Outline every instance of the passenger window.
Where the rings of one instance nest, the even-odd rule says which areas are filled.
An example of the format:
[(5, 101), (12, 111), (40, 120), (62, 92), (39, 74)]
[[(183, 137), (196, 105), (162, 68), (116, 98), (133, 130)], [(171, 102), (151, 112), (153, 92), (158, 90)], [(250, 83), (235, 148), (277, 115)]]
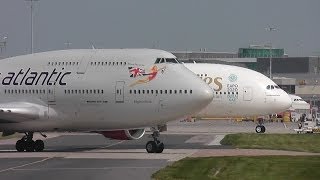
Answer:
[(153, 94), (153, 92), (155, 91), (151, 90), (151, 94)]
[(182, 94), (182, 90), (179, 90), (179, 93)]
[(145, 94), (145, 90), (142, 90), (142, 94)]
[(162, 94), (162, 90), (160, 90), (160, 94)]
[(187, 94), (187, 90), (183, 91), (186, 93), (184, 94)]
[(89, 90), (90, 94), (92, 94), (92, 90)]
[(165, 94), (167, 94), (167, 90), (165, 90)]
[(134, 90), (134, 94), (136, 94), (136, 90)]
[(169, 90), (169, 93), (172, 94), (172, 90)]
[(177, 94), (177, 90), (174, 90), (174, 93)]
[(155, 93), (158, 94), (158, 90), (155, 90)]
[(147, 90), (147, 94), (149, 94), (149, 90)]

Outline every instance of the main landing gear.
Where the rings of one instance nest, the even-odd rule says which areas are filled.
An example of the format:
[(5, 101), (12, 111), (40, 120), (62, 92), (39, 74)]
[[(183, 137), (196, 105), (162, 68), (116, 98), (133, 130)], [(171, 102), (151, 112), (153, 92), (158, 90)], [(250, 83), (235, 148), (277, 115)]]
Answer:
[(151, 136), (152, 136), (153, 140), (154, 141), (148, 141), (146, 145), (146, 151), (149, 153), (162, 153), (164, 149), (164, 145), (160, 140), (159, 142), (158, 138), (160, 134), (159, 130), (154, 130)]
[(255, 128), (256, 133), (264, 133), (266, 129), (265, 126), (261, 125), (257, 125)]
[[(39, 140), (33, 141), (33, 132), (26, 132), (25, 135), (21, 139), (16, 142), (16, 150), (19, 152), (24, 152), (22, 151), (31, 152), (35, 152), (33, 151), (39, 152), (43, 151), (44, 147), (44, 142), (41, 140)], [(40, 134), (45, 137), (47, 136)]]

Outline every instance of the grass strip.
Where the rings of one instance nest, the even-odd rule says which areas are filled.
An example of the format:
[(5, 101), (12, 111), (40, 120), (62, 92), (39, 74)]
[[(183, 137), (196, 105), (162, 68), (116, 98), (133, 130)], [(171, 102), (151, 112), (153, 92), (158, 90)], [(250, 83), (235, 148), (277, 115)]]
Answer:
[(224, 138), (220, 143), (223, 145), (229, 145), (233, 146), (237, 148), (264, 149), (288, 150), (294, 151), (315, 152), (320, 153), (320, 134), (258, 134), (240, 133), (238, 134), (227, 134)]
[(223, 157), (201, 158), (186, 158), (176, 162), (159, 171), (152, 175), (152, 179), (163, 180), (193, 179), (202, 180), (211, 179), (246, 180), (257, 179), (261, 180), (286, 179), (294, 180), (303, 179), (319, 179), (320, 175), (320, 156), (271, 156), (249, 157), (237, 156), (235, 157)]

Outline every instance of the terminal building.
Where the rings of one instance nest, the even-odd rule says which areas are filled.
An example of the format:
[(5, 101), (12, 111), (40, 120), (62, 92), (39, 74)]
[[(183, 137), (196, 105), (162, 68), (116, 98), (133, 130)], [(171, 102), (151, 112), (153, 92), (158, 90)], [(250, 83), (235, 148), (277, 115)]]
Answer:
[(302, 98), (313, 106), (320, 107), (320, 56), (300, 57), (290, 57), (285, 53), (284, 49), (279, 49), (261, 46), (251, 46), (247, 48), (239, 48), (239, 52), (211, 52), (201, 48), (200, 51), (181, 51), (171, 52), (181, 61), (187, 63), (214, 63), (234, 65), (248, 68), (269, 76), (270, 70), (270, 56), (271, 54), (272, 68), (272, 78), (282, 89), (291, 94), (295, 94), (302, 97)]

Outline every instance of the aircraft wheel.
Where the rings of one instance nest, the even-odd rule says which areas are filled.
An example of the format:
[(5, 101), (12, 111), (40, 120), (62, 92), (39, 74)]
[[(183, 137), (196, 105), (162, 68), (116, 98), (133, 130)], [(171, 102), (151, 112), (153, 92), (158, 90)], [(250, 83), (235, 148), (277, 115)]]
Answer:
[(262, 133), (265, 133), (266, 129), (265, 126), (262, 125), (261, 127)]
[(157, 148), (156, 153), (162, 153), (164, 149), (164, 145), (161, 141), (161, 143), (157, 144)]
[(26, 151), (29, 152), (34, 152), (35, 148), (35, 143), (32, 139), (31, 141), (27, 141), (25, 142), (26, 144)]
[(146, 151), (149, 153), (153, 153), (157, 151), (157, 144), (153, 141), (148, 141), (146, 145)]
[(44, 150), (44, 142), (41, 140), (36, 140), (34, 144), (34, 148), (36, 152), (40, 152)]
[(258, 125), (258, 127), (257, 125), (255, 129), (256, 133), (262, 133), (262, 126)]
[(19, 152), (23, 152), (25, 150), (26, 146), (26, 144), (24, 140), (19, 140), (16, 142), (16, 146), (15, 146), (17, 151)]

